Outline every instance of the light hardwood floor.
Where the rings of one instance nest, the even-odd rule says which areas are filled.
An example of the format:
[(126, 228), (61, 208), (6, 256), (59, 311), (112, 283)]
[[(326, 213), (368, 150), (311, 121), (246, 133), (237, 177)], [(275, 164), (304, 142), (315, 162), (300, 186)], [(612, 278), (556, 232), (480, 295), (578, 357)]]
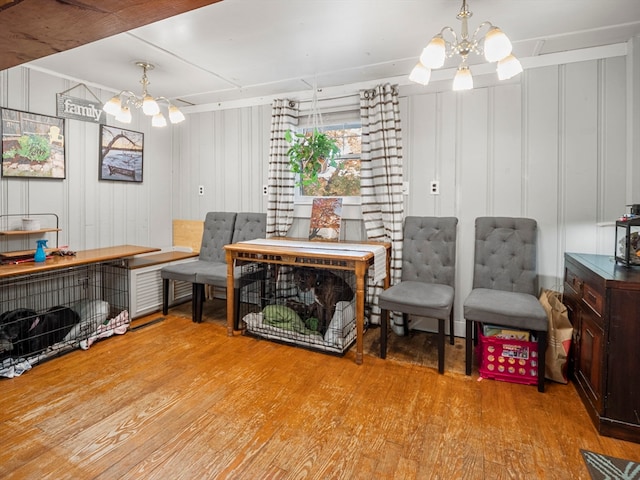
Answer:
[[(465, 377), (460, 338), (455, 347), (447, 345), (447, 372), (440, 376), (434, 367), (398, 360), (391, 343), (387, 361), (365, 353), (363, 366), (355, 365), (353, 352), (335, 357), (243, 336), (226, 337), (223, 302), (205, 311), (205, 322), (194, 325), (181, 309), (173, 309), (163, 321), (98, 342), (87, 351), (76, 351), (38, 366), (17, 379), (1, 379), (0, 439), (0, 479), (274, 479), (278, 478), (351, 479), (589, 479), (580, 448), (640, 461), (640, 445), (597, 435), (573, 386), (548, 383), (546, 393), (538, 393), (536, 387)], [(161, 316), (156, 314), (134, 323), (138, 325)], [(378, 328), (365, 335), (379, 335)]]

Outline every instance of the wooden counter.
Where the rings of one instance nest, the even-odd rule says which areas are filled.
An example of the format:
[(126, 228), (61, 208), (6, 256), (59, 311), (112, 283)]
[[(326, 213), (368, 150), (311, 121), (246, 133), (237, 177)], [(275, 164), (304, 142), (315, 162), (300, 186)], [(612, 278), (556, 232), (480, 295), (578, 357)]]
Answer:
[(0, 265), (0, 278), (25, 275), (49, 271), (82, 265), (132, 257), (136, 255), (160, 251), (160, 248), (138, 246), (134, 245), (122, 245), (119, 246), (100, 248), (76, 252), (75, 256), (59, 256), (55, 255), (42, 262), (30, 262), (15, 264), (10, 264)]

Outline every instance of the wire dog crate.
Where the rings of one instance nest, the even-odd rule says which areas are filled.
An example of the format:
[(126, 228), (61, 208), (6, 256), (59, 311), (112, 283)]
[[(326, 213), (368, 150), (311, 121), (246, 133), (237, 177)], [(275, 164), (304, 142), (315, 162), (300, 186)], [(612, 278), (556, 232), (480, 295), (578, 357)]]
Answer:
[(79, 347), (87, 350), (95, 340), (117, 333), (124, 333), (129, 326), (128, 269), (120, 262), (114, 261), (72, 267), (65, 269), (7, 278), (0, 281), (0, 376), (10, 376), (14, 368), (27, 362), (31, 366)]
[(240, 318), (244, 322), (246, 334), (324, 352), (342, 355), (352, 346), (356, 338), (355, 277), (351, 271), (320, 268), (262, 264), (266, 272), (260, 279), (251, 273), (255, 271), (255, 264), (242, 265), (240, 296)]

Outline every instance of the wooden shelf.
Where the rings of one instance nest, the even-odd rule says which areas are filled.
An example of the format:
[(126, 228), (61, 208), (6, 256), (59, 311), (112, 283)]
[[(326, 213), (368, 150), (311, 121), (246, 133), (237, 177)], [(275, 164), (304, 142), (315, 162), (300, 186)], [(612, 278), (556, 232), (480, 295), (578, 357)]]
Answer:
[(31, 230), (16, 230), (4, 231), (0, 231), (0, 235), (23, 235), (38, 234), (50, 232), (58, 232), (62, 230), (59, 228), (43, 228), (45, 229)]
[[(14, 251), (8, 252), (4, 252), (0, 253), (0, 259), (17, 259), (27, 257), (34, 257), (36, 250), (34, 249), (32, 250)], [(46, 255), (49, 255), (60, 250), (59, 248), (45, 248), (44, 250)]]

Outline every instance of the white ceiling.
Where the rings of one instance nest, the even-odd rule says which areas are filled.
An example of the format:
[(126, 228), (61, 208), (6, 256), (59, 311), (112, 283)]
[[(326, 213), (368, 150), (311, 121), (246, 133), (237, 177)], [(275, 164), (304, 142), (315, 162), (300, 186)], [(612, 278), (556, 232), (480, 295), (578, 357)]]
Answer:
[[(463, 0), (224, 0), (215, 4), (118, 35), (31, 62), (34, 67), (69, 77), (77, 81), (118, 91), (125, 90), (142, 91), (139, 82), (142, 72), (134, 63), (141, 60), (154, 64), (156, 68), (149, 73), (149, 93), (198, 105), (311, 90), (314, 84), (322, 88), (407, 76), (427, 42), (446, 25), (460, 32), (460, 21), (455, 19)], [(469, 23), (470, 33), (483, 21), (489, 21), (503, 30), (514, 44), (514, 54), (521, 59), (544, 54), (623, 42), (640, 34), (640, 0), (468, 0), (468, 7), (474, 14)], [(452, 59), (446, 66), (454, 66), (458, 63)]]

